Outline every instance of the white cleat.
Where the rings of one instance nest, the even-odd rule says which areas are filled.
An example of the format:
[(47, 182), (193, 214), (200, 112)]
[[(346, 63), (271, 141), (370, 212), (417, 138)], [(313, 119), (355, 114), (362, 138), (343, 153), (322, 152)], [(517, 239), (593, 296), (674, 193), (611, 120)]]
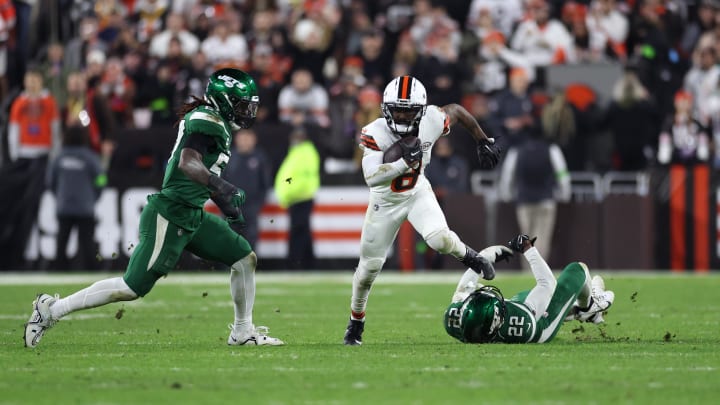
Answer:
[(604, 322), (603, 313), (611, 306), (614, 301), (615, 296), (613, 291), (605, 291), (605, 287), (604, 280), (599, 276), (594, 276), (591, 282), (592, 289), (591, 292), (591, 304), (587, 311), (579, 311), (576, 318), (581, 321), (590, 322), (598, 324)]
[(268, 336), (269, 329), (264, 326), (259, 326), (243, 333), (236, 333), (236, 332), (232, 324), (228, 325), (231, 330), (227, 343), (230, 345), (265, 345), (276, 346), (285, 345), (282, 340)]
[(56, 324), (58, 320), (52, 319), (50, 309), (49, 307), (59, 298), (56, 296), (54, 297), (48, 294), (39, 294), (33, 302), (33, 311), (28, 321), (25, 325), (24, 340), (24, 346), (33, 348), (37, 346), (45, 332)]
[(601, 312), (597, 313), (587, 321), (590, 322), (591, 322), (595, 324), (601, 324), (605, 322), (602, 311)]

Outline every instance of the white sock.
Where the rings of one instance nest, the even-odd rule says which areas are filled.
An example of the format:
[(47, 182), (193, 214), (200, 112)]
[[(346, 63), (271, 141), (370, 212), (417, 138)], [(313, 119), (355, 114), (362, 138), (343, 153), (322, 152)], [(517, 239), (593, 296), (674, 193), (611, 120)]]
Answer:
[(366, 260), (361, 258), (357, 268), (354, 274), (352, 286), (351, 311), (351, 319), (364, 320), (366, 306), (369, 294), (375, 279), (379, 273), (383, 263), (382, 259), (372, 259)]
[(235, 332), (243, 332), (251, 330), (253, 327), (252, 313), (255, 299), (255, 271), (257, 263), (257, 255), (252, 251), (248, 256), (240, 260), (231, 266), (230, 285), (230, 290), (234, 305), (235, 318), (234, 327)]
[(127, 285), (122, 277), (117, 277), (98, 281), (90, 286), (58, 300), (54, 304), (50, 306), (51, 316), (57, 320), (68, 314), (79, 310), (92, 308), (119, 301), (129, 301), (138, 298), (137, 294), (131, 289)]
[(584, 310), (588, 309), (590, 305), (591, 301), (591, 290), (592, 292), (591, 278), (586, 266), (584, 268), (586, 276), (586, 280), (579, 293), (576, 302), (576, 306)]
[(457, 259), (463, 259), (467, 251), (467, 246), (459, 237), (455, 232), (449, 231), (449, 240), (451, 248), (449, 250), (449, 254), (450, 254)]

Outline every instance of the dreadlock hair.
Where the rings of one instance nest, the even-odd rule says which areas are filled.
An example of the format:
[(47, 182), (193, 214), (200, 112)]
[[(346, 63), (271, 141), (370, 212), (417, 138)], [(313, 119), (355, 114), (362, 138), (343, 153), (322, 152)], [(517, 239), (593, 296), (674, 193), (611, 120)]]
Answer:
[(184, 104), (180, 109), (177, 115), (178, 119), (175, 124), (176, 128), (179, 124), (179, 123), (187, 113), (191, 111), (200, 106), (208, 106), (212, 107), (211, 103), (202, 98), (192, 95), (190, 101)]

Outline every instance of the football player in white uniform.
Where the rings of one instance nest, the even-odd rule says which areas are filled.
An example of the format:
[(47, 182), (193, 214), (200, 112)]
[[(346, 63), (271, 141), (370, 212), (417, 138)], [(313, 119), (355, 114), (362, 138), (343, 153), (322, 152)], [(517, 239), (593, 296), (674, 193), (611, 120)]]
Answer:
[[(370, 189), (370, 199), (362, 230), (360, 259), (354, 275), (351, 305), (351, 315), (344, 339), (346, 345), (361, 345), (365, 318), (365, 310), (370, 289), (384, 262), (401, 224), (407, 219), (430, 247), (438, 252), (451, 255), (489, 281), (496, 275), (492, 263), (464, 244), (449, 227), (428, 180), (424, 175), (425, 167), (430, 163), (432, 146), (439, 137), (448, 135), (453, 124), (458, 122), (467, 129), (478, 143), (478, 156), (483, 167), (492, 169), (499, 160), (500, 151), (494, 144), (494, 140), (488, 137), (471, 114), (459, 104), (451, 104), (441, 107), (427, 104), (427, 95), (423, 84), (414, 77), (405, 75), (394, 79), (385, 88), (381, 106), (384, 117), (370, 123), (362, 129), (360, 146), (364, 149), (362, 164), (364, 178)], [(395, 161), (383, 163), (384, 152), (401, 139), (408, 136), (416, 136), (420, 140), (414, 146), (402, 145), (402, 156)]]

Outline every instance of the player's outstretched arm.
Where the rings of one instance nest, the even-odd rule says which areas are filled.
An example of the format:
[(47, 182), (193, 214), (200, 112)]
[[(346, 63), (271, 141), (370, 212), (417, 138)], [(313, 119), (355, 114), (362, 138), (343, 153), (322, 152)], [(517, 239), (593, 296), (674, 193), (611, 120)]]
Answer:
[[(452, 302), (462, 301), (478, 288), (484, 285), (478, 281), (480, 274), (469, 268), (463, 275), (459, 281), (455, 291), (453, 292)], [(478, 253), (491, 263), (497, 263), (501, 261), (509, 261), (509, 258), (513, 256), (513, 253), (511, 249), (505, 246), (499, 245), (494, 245), (484, 249)]]
[(453, 103), (443, 106), (442, 108), (448, 116), (451, 126), (458, 121), (473, 137), (477, 143), (477, 151), (480, 164), (483, 169), (493, 169), (498, 163), (500, 159), (501, 150), (495, 143), (494, 139), (487, 136), (474, 117), (462, 106)]
[(458, 283), (452, 297), (451, 302), (460, 302), (464, 300), (473, 292), (483, 284), (479, 282), (480, 274), (471, 269), (467, 269), (463, 274)]
[(557, 283), (552, 271), (537, 249), (534, 247), (534, 243), (537, 238), (531, 238), (524, 234), (521, 234), (509, 241), (508, 246), (515, 252), (522, 253), (524, 257), (530, 265), (531, 270), (536, 280), (536, 286), (531, 289), (524, 303), (534, 312), (536, 320), (540, 319), (547, 309), (554, 293)]
[(449, 117), (451, 126), (459, 122), (465, 129), (466, 128), (477, 142), (491, 140), (490, 139), (480, 126), (477, 121), (465, 108), (458, 104), (452, 103), (442, 107), (442, 109)]

